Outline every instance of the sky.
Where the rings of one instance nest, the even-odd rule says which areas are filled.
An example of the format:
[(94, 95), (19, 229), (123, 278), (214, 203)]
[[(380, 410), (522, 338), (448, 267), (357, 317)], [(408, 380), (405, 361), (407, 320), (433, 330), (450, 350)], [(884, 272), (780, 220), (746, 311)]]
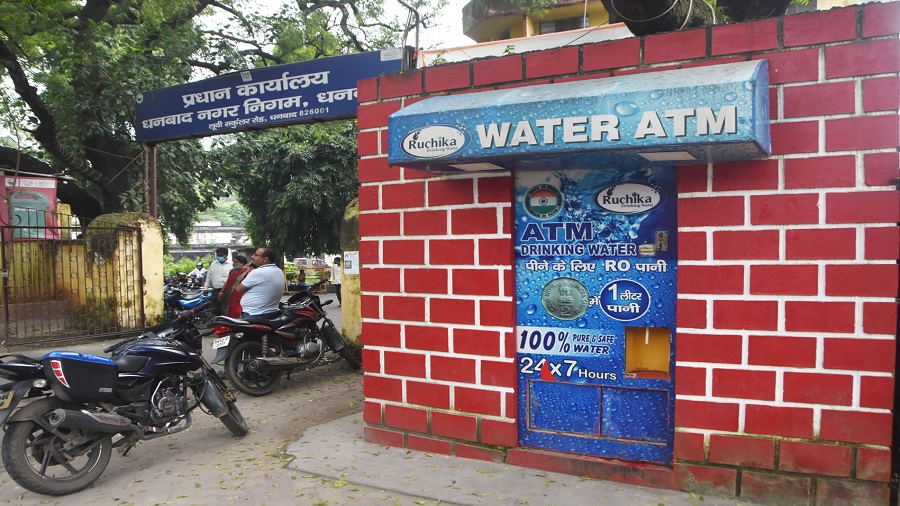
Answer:
[[(420, 35), (420, 46), (426, 49), (446, 48), (459, 47), (474, 44), (472, 40), (464, 35), (462, 29), (462, 9), (470, 0), (449, 0), (448, 5), (443, 8), (434, 20), (435, 26), (426, 30), (421, 28)], [(397, 19), (401, 22), (405, 21), (409, 12), (398, 0), (384, 0), (385, 13), (389, 19)], [(255, 3), (246, 6), (260, 13), (273, 12), (285, 1), (279, 1)], [(407, 38), (407, 45), (415, 45), (415, 35), (412, 31)]]
[[(474, 41), (463, 34), (462, 23), (462, 8), (470, 0), (450, 0), (449, 4), (441, 11), (436, 20), (437, 26), (420, 32), (420, 46), (426, 49), (447, 48), (459, 47), (474, 44)], [(400, 4), (395, 0), (385, 0), (386, 9), (390, 4)], [(414, 34), (410, 34), (408, 41), (409, 46), (414, 44)]]

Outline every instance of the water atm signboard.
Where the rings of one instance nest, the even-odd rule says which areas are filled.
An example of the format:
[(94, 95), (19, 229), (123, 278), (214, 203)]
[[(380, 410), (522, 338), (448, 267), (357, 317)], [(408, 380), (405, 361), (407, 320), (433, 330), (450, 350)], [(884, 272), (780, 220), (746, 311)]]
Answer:
[(670, 463), (672, 458), (674, 388), (673, 384), (677, 258), (675, 169), (671, 167), (545, 171), (520, 171), (516, 173), (516, 206), (517, 364), (519, 372), (519, 435), (526, 446), (645, 462)]

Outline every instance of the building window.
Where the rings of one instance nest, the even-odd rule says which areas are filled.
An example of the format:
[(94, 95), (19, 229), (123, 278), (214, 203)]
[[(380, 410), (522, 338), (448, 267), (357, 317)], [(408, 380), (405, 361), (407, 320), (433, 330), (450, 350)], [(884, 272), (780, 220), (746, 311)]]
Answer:
[(588, 27), (586, 18), (580, 16), (578, 17), (544, 21), (540, 22), (539, 29), (540, 34), (556, 33)]

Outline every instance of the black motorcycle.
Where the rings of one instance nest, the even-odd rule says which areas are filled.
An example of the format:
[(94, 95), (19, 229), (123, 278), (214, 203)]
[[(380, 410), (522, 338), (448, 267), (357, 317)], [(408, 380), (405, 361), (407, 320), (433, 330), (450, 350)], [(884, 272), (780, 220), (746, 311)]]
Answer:
[[(109, 463), (112, 448), (119, 448), (123, 455), (139, 442), (183, 431), (192, 425), (191, 412), (198, 407), (218, 418), (236, 436), (244, 436), (250, 429), (235, 404), (235, 397), (200, 353), (203, 334), (192, 324), (193, 311), (185, 311), (174, 320), (107, 348), (112, 358), (66, 351), (53, 351), (38, 359), (16, 354), (0, 356), (0, 377), (11, 381), (0, 386), (0, 424), (6, 428), (2, 443), (2, 459), (10, 477), (26, 489), (45, 495), (66, 495), (87, 487), (101, 475)], [(24, 399), (33, 400), (19, 406)]]
[(333, 301), (322, 302), (314, 291), (327, 281), (323, 280), (317, 283), (309, 285), (289, 299), (278, 317), (271, 319), (251, 316), (242, 318), (214, 317), (207, 325), (220, 337), (213, 341), (212, 348), (217, 350), (213, 363), (221, 363), (224, 359), (226, 376), (238, 390), (249, 395), (262, 396), (274, 391), (282, 374), (335, 362), (342, 358), (354, 369), (359, 369), (361, 365), (354, 348), (345, 339), (327, 316), (324, 307)]

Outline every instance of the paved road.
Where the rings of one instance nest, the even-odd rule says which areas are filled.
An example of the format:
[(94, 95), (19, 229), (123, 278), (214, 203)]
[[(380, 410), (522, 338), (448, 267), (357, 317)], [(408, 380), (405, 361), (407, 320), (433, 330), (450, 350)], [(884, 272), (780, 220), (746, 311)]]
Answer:
[[(251, 426), (251, 432), (243, 438), (233, 437), (217, 419), (196, 410), (192, 426), (186, 431), (163, 438), (140, 443), (124, 457), (115, 452), (105, 473), (89, 489), (59, 498), (38, 495), (21, 488), (4, 471), (0, 471), (0, 504), (29, 505), (65, 504), (104, 505), (213, 504), (222, 505), (252, 502), (264, 505), (297, 504), (425, 504), (419, 498), (323, 478), (285, 467), (291, 459), (284, 451), (288, 445), (298, 440), (307, 429), (361, 412), (363, 408), (361, 373), (352, 370), (342, 361), (285, 378), (276, 392), (264, 397), (251, 397), (238, 393), (238, 406)], [(67, 347), (97, 354), (106, 343)], [(339, 327), (339, 308), (332, 304), (325, 308)], [(46, 349), (24, 352), (39, 357)]]

